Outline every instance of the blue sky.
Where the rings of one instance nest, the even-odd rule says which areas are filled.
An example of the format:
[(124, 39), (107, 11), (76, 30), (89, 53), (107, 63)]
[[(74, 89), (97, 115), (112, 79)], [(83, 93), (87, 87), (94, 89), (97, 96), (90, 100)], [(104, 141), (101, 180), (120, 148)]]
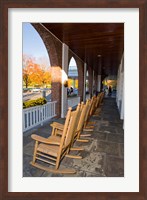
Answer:
[[(39, 64), (47, 64), (45, 65), (50, 66), (50, 63), (47, 51), (45, 46), (41, 38), (38, 33), (30, 23), (23, 23), (23, 29), (22, 27), (23, 35), (23, 55), (27, 55), (36, 58), (37, 62), (39, 62)], [(40, 63), (43, 62), (45, 63)]]
[[(50, 62), (48, 54), (45, 46), (40, 36), (33, 26), (29, 23), (23, 23), (22, 32), (23, 30), (23, 55), (31, 56), (32, 57), (36, 60), (38, 64), (44, 64), (48, 67), (50, 66)], [(76, 63), (74, 59), (72, 58), (70, 61), (69, 66), (72, 66), (72, 69), (75, 69)]]

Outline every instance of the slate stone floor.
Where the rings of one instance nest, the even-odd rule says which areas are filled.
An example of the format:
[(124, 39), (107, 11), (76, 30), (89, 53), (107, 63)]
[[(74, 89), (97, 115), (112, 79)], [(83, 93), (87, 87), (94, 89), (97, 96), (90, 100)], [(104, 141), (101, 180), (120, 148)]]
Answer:
[[(47, 123), (43, 126), (24, 133), (23, 142), (23, 177), (124, 177), (124, 138), (123, 121), (119, 119), (119, 114), (118, 109), (116, 103), (116, 99), (111, 97), (107, 98), (104, 98), (103, 103), (101, 107), (101, 113), (97, 116), (93, 116), (90, 120), (95, 122), (94, 132), (83, 132), (84, 134), (91, 133), (91, 137), (86, 137), (90, 139), (88, 143), (75, 142), (74, 146), (83, 146), (85, 151), (74, 151), (74, 154), (82, 156), (82, 159), (77, 159), (65, 158), (61, 161), (60, 168), (61, 169), (65, 168), (69, 168), (76, 169), (77, 173), (76, 174), (68, 175), (48, 173), (48, 172), (38, 169), (30, 165), (29, 163), (32, 159), (33, 152), (34, 146), (34, 142), (31, 138), (31, 134), (34, 133), (42, 136), (47, 137), (51, 134), (51, 128), (49, 125), (52, 121)], [(64, 123), (64, 119), (52, 119), (59, 122)]]

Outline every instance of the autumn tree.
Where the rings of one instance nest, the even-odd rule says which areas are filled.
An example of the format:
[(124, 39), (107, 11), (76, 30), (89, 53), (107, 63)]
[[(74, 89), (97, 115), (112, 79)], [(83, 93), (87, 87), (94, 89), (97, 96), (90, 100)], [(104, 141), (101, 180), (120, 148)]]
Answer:
[(48, 84), (51, 84), (51, 73), (49, 69), (45, 66), (41, 65), (35, 63), (34, 60), (33, 60), (29, 58), (28, 60), (23, 60), (23, 80), (25, 84), (26, 88), (30, 85), (40, 85), (44, 87)]
[(41, 67), (39, 73), (39, 78), (40, 84), (44, 87), (46, 87), (47, 84), (51, 84), (51, 72), (44, 67)]
[(28, 88), (29, 84), (30, 86), (31, 81), (29, 75), (29, 73), (27, 69), (23, 69), (23, 80), (26, 88)]
[(26, 88), (28, 88), (29, 85), (31, 85), (32, 81), (31, 75), (33, 72), (32, 66), (30, 65), (29, 65), (24, 68), (23, 69), (23, 80)]

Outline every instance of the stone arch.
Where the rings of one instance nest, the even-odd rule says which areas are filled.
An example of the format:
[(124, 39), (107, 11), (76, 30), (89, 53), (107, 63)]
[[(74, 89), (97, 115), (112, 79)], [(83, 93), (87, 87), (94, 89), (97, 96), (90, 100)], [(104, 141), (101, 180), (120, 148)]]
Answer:
[(80, 100), (82, 101), (83, 100), (83, 96), (84, 82), (84, 62), (71, 51), (69, 50), (68, 64), (73, 56), (74, 60), (75, 59), (77, 65), (78, 73), (78, 96), (80, 96)]
[(47, 30), (39, 23), (31, 23), (32, 25), (36, 30), (39, 34), (43, 41), (46, 47), (50, 60), (51, 66), (52, 86), (52, 93), (51, 97), (52, 101), (57, 101), (56, 108), (56, 112), (57, 116), (60, 116), (61, 112), (61, 82), (62, 74), (61, 76), (62, 62), (62, 43), (58, 40)]
[[(76, 85), (78, 78), (78, 67), (75, 59), (73, 58), (75, 57), (71, 57), (71, 58), (68, 65), (68, 79), (71, 78), (72, 82), (72, 84), (71, 86), (69, 81), (69, 87), (72, 86), (74, 87), (72, 88), (76, 88), (77, 85)], [(70, 77), (69, 75), (70, 70), (74, 70), (74, 77), (73, 79), (73, 75), (72, 73)], [(72, 62), (75, 63), (73, 66), (69, 64)], [(73, 67), (72, 68), (72, 69), (69, 68)]]
[(56, 43), (54, 38), (52, 34), (51, 34), (39, 23), (31, 23), (32, 25), (38, 33), (42, 39), (45, 45), (50, 58), (51, 66), (61, 66), (61, 63), (60, 58), (58, 54), (58, 49), (56, 47)]

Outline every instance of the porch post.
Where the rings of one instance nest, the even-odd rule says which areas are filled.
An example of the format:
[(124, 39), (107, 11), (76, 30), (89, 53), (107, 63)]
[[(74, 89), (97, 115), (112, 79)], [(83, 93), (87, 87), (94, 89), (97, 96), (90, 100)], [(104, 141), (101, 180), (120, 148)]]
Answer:
[(102, 69), (102, 59), (101, 55), (98, 55), (98, 78), (97, 76), (98, 80), (98, 82), (97, 89), (99, 93), (101, 91), (102, 83), (101, 77)]
[(86, 75), (87, 69), (87, 65), (88, 64), (84, 63), (84, 82), (83, 95), (83, 101), (86, 101)]
[(97, 91), (100, 92), (101, 90), (101, 75), (98, 75), (97, 78), (98, 79), (97, 86)]
[(62, 47), (62, 80), (61, 95), (62, 95), (61, 102), (61, 118), (64, 118), (67, 112), (67, 105), (68, 107), (67, 100), (67, 86), (66, 88), (64, 84), (66, 84), (64, 83), (68, 81), (68, 53), (69, 47), (65, 44), (63, 42)]
[(117, 82), (117, 100), (116, 98), (118, 108), (120, 113), (120, 119), (124, 119), (124, 65), (123, 58), (124, 60), (123, 55), (121, 61), (118, 71)]

